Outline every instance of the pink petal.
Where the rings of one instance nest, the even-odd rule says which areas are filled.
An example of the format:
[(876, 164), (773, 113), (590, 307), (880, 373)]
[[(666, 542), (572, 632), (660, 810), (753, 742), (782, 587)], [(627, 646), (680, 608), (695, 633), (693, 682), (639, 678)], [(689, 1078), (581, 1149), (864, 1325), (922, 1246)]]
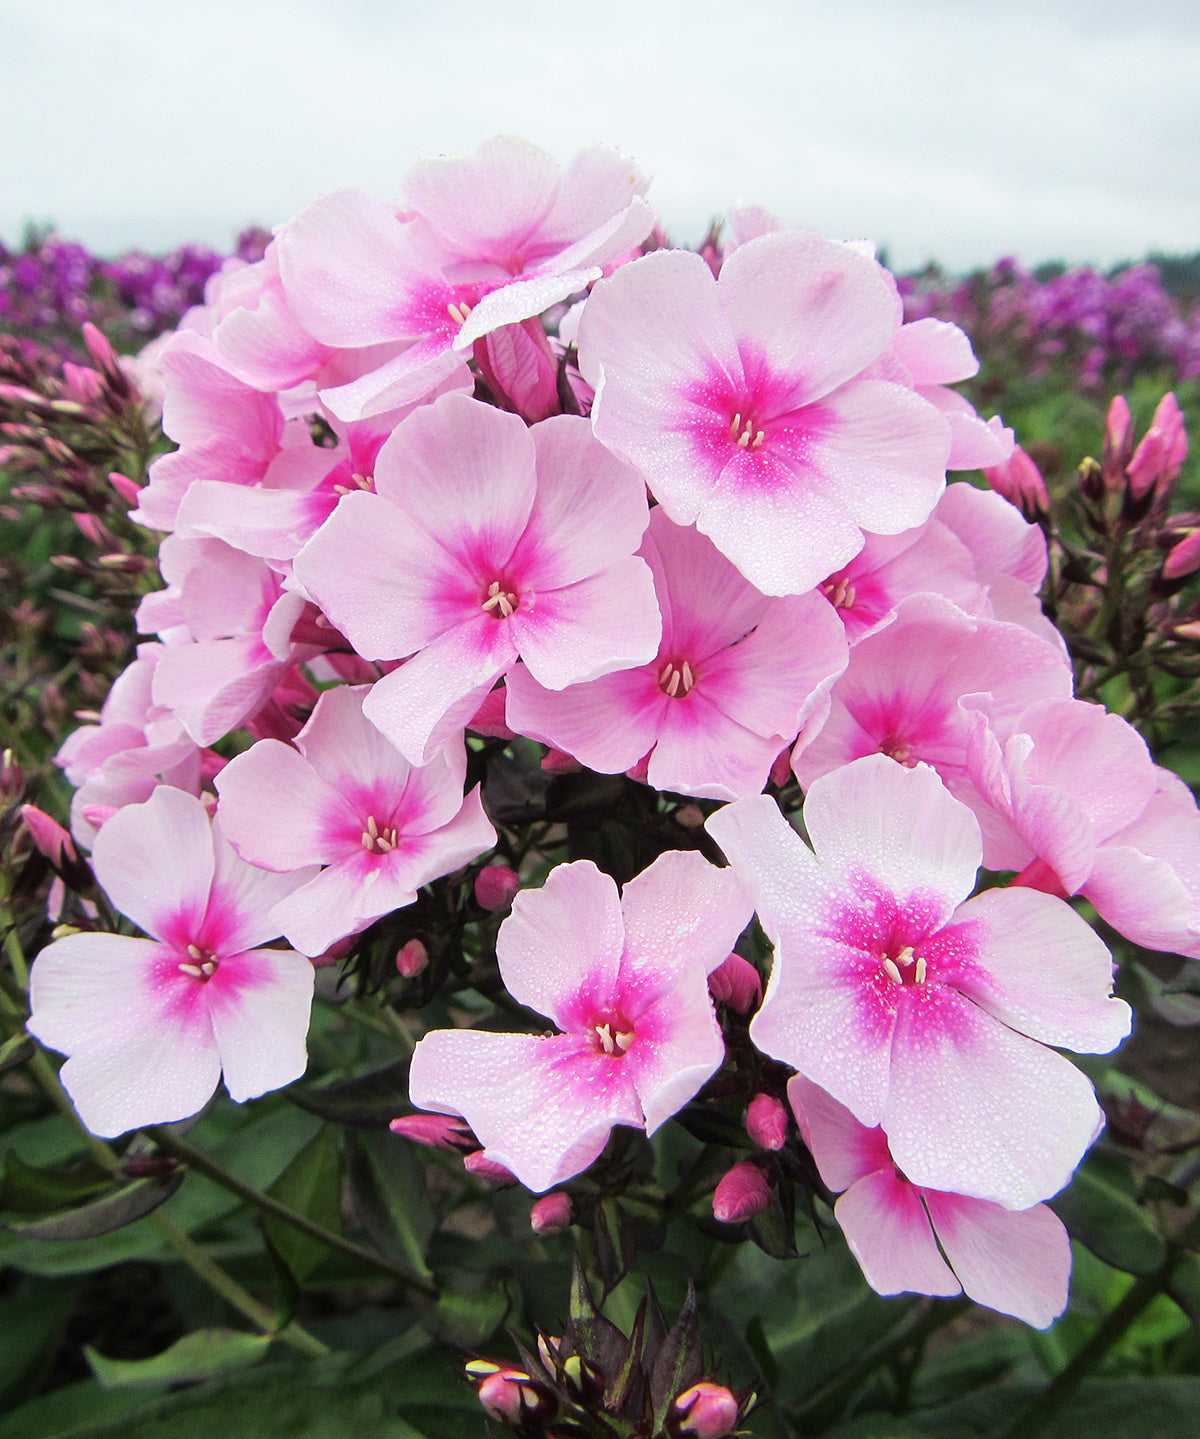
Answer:
[(884, 1126), (895, 1161), (915, 1185), (992, 1200), (1014, 1210), (1027, 1208), (1062, 1189), (1103, 1122), (1090, 1082), (1077, 1068), (1045, 1046), (1016, 1033), (980, 1010), (968, 999), (940, 989), (936, 1007), (902, 1006), (892, 1044), (890, 1090)]
[(292, 951), (254, 949), (222, 959), (215, 974), (205, 985), (213, 1034), (219, 1051), (225, 1084), (233, 1100), (241, 1102), (281, 1087), (303, 1076), (307, 1063), (306, 1040), (315, 974), (312, 963)]
[(464, 1116), (485, 1147), (489, 1158), (506, 1166), (528, 1188), (539, 1193), (582, 1171), (599, 1156), (615, 1123), (642, 1127), (642, 1112), (622, 1058), (597, 1054), (586, 1041), (567, 1034), (544, 1038), (463, 1030), (440, 1030), (425, 1036), (415, 1048), (410, 1073), (410, 1097), (417, 1107)]
[(805, 823), (820, 861), (835, 874), (848, 877), (858, 871), (900, 898), (917, 892), (940, 903), (942, 922), (974, 887), (982, 853), (978, 824), (971, 812), (951, 796), (933, 769), (921, 764), (910, 770), (881, 754), (860, 759), (812, 782), (804, 809)]
[(394, 881), (388, 866), (361, 850), (336, 861), (279, 901), (272, 910), (272, 921), (299, 952), (314, 959), (339, 940), (362, 931), (378, 917), (415, 902), (416, 890)]
[(648, 980), (669, 969), (695, 968), (707, 975), (723, 963), (752, 916), (753, 906), (749, 891), (733, 870), (716, 868), (695, 851), (667, 851), (623, 887), (621, 902), (625, 934), (625, 955), (621, 965), (622, 984), (639, 975)]
[(973, 376), (979, 372), (979, 362), (974, 353), (969, 337), (956, 325), (933, 318), (926, 318), (900, 326), (893, 339), (891, 349), (893, 354), (908, 370), (915, 385), (950, 384)]
[(208, 905), (201, 930), (191, 938), (202, 947), (220, 955), (235, 954), (252, 949), (279, 936), (281, 932), (271, 915), (272, 909), (280, 900), (313, 877), (316, 868), (312, 864), (286, 873), (274, 873), (247, 862), (238, 855), (223, 833), (219, 816), (212, 822), (215, 869)]
[(847, 1190), (859, 1180), (879, 1170), (890, 1170), (894, 1168), (886, 1138), (880, 1128), (869, 1128), (859, 1123), (850, 1112), (825, 1091), (800, 1074), (788, 1080), (787, 1095), (805, 1143), (812, 1153), (823, 1181), (835, 1193)]
[(1046, 1328), (1066, 1309), (1071, 1265), (1070, 1241), (1062, 1222), (1043, 1204), (1015, 1212), (989, 1202), (929, 1191), (922, 1192), (940, 1244), (968, 1296), (983, 1305), (1014, 1316), (1038, 1328)]
[(762, 793), (772, 763), (784, 741), (780, 736), (762, 737), (730, 719), (711, 697), (707, 683), (699, 682), (688, 695), (668, 701), (658, 741), (649, 757), (647, 780), (655, 788), (688, 795), (726, 800)]
[(1049, 1045), (1087, 1053), (1108, 1053), (1130, 1033), (1131, 1013), (1126, 1003), (1111, 996), (1113, 963), (1108, 951), (1093, 929), (1062, 900), (1027, 888), (990, 889), (961, 906), (954, 915), (955, 925), (971, 926), (978, 951), (972, 965), (955, 984), (962, 993), (1012, 1029)]
[(648, 1136), (692, 1099), (721, 1065), (726, 1049), (702, 972), (697, 969), (669, 994), (661, 995), (655, 1003), (633, 1017), (634, 1038), (623, 1060), (640, 1100)]
[(501, 925), (497, 938), (497, 955), (503, 982), (516, 1000), (569, 1030), (572, 1016), (592, 1003), (606, 1004), (614, 994), (624, 947), (625, 931), (616, 884), (588, 860), (555, 867), (540, 890), (523, 890), (514, 902), (511, 914)]
[(328, 861), (334, 857), (327, 817), (343, 808), (339, 794), (315, 774), (312, 766), (290, 746), (265, 738), (232, 760), (216, 778), (223, 829), (237, 851), (252, 863), (281, 873)]
[(633, 555), (613, 563), (602, 572), (569, 585), (535, 595), (528, 606), (524, 601), (508, 621), (516, 648), (535, 679), (553, 691), (655, 659), (661, 635), (661, 624), (650, 569), (643, 560)]
[(877, 1171), (860, 1179), (837, 1200), (834, 1212), (850, 1247), (872, 1289), (884, 1295), (906, 1292), (943, 1296), (960, 1294), (961, 1285), (939, 1253), (929, 1220), (916, 1189), (889, 1169)]
[(555, 692), (540, 686), (521, 664), (508, 673), (506, 719), (516, 732), (565, 751), (596, 772), (615, 774), (628, 770), (656, 744), (669, 699), (659, 687), (654, 673), (644, 667), (626, 669)]
[(96, 840), (93, 856), (95, 874), (117, 910), (154, 937), (184, 949), (202, 925), (215, 867), (210, 819), (199, 800), (179, 790), (161, 785), (144, 804), (127, 806), (107, 821)]

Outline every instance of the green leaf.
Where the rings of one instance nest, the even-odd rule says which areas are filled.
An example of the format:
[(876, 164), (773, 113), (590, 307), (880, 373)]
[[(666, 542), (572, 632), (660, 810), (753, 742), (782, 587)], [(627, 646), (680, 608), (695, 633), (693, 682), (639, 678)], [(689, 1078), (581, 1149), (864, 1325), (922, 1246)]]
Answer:
[(318, 1088), (303, 1088), (294, 1086), (285, 1091), (287, 1098), (302, 1109), (339, 1125), (376, 1127), (409, 1110), (408, 1085), (409, 1060), (405, 1059), (368, 1074)]
[(143, 1360), (119, 1360), (106, 1358), (89, 1345), (84, 1345), (84, 1352), (95, 1376), (105, 1388), (147, 1387), (203, 1380), (257, 1363), (264, 1358), (274, 1336), (223, 1329), (205, 1329), (186, 1335), (159, 1355)]
[(1166, 1291), (1184, 1313), (1195, 1328), (1200, 1332), (1200, 1254), (1186, 1253), (1178, 1256), (1172, 1268)]
[(0, 1307), (0, 1411), (16, 1402), (36, 1382), (40, 1371), (49, 1366), (75, 1300), (75, 1286), (68, 1282), (45, 1282), (22, 1277), (10, 1281)]
[[(335, 1232), (340, 1229), (341, 1166), (336, 1129), (326, 1124), (299, 1152), (267, 1192), (275, 1199), (297, 1213)], [(327, 1246), (273, 1216), (265, 1215), (264, 1227), (276, 1252), (297, 1280), (303, 1283), (330, 1251)]]
[(1093, 1156), (1076, 1175), (1071, 1185), (1049, 1203), (1071, 1234), (1100, 1259), (1114, 1268), (1137, 1275), (1155, 1273), (1166, 1260), (1166, 1246), (1147, 1214), (1131, 1196), (1116, 1186), (1120, 1176), (1110, 1174), (1102, 1157)]
[(33, 1038), (21, 1031), (10, 1036), (0, 1047), (0, 1072), (16, 1067), (30, 1059), (37, 1050)]
[(423, 1317), (424, 1325), (433, 1338), (455, 1349), (469, 1351), (482, 1349), (503, 1324), (512, 1308), (520, 1308), (519, 1294), (514, 1295), (505, 1281), (499, 1277), (463, 1271), (451, 1271), (441, 1277), (442, 1291), (437, 1301)]
[(4, 1156), (3, 1184), (0, 1194), (0, 1209), (19, 1214), (42, 1215), (73, 1206), (113, 1185), (112, 1175), (92, 1162), (65, 1167), (43, 1168), (27, 1164), (14, 1151), (10, 1150)]
[[(1200, 1377), (1159, 1376), (1151, 1379), (1096, 1380), (1084, 1382), (1067, 1403), (1037, 1430), (1038, 1439), (1077, 1439), (1086, 1435), (1115, 1439), (1179, 1439), (1196, 1433), (1200, 1403)], [(1039, 1399), (1044, 1386), (1003, 1385), (946, 1406), (913, 1415), (919, 1433), (929, 1439), (972, 1439), (1004, 1434), (1020, 1414)]]
[(136, 1180), (109, 1194), (73, 1210), (29, 1222), (11, 1221), (5, 1226), (22, 1237), (48, 1241), (92, 1239), (129, 1225), (153, 1211), (170, 1198), (183, 1182), (184, 1173), (179, 1171), (166, 1176)]
[(427, 1277), (431, 1272), (426, 1262), (426, 1251), (436, 1224), (436, 1214), (426, 1191), (424, 1170), (417, 1149), (385, 1131), (347, 1131), (346, 1136), (346, 1168), (355, 1210), (371, 1242), (386, 1256)]

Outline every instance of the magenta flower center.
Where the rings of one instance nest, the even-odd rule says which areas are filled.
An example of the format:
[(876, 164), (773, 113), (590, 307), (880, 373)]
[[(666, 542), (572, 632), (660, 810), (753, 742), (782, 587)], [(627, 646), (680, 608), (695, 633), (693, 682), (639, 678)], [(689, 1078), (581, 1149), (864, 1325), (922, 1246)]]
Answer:
[(360, 839), (363, 850), (370, 854), (386, 854), (392, 852), (398, 845), (398, 833), (395, 827), (381, 827), (373, 815), (369, 815), (362, 831)]
[(600, 1054), (621, 1056), (627, 1052), (634, 1040), (635, 1034), (633, 1027), (627, 1022), (618, 1018), (610, 1018), (590, 1025), (587, 1032), (593, 1048)]
[(879, 745), (879, 753), (886, 755), (907, 768), (914, 768), (918, 761), (913, 755), (912, 744), (905, 736), (893, 733), (886, 736)]
[(659, 688), (670, 698), (682, 698), (689, 694), (696, 681), (696, 677), (689, 663), (685, 660), (680, 662), (669, 661), (664, 664), (658, 673), (657, 680)]
[(201, 983), (206, 982), (215, 974), (219, 965), (219, 960), (212, 952), (204, 949), (194, 943), (189, 943), (185, 948), (190, 960), (178, 963), (178, 970)]
[(506, 619), (513, 614), (519, 605), (519, 597), (515, 589), (509, 588), (506, 581), (492, 580), (481, 602), (481, 608), (497, 619)]
[(915, 956), (912, 945), (905, 945), (894, 957), (886, 955), (882, 957), (882, 968), (895, 985), (912, 986), (925, 984), (927, 977), (927, 963), (925, 958)]
[(740, 411), (735, 411), (730, 422), (730, 436), (741, 449), (758, 449), (763, 443), (766, 434), (755, 418)]

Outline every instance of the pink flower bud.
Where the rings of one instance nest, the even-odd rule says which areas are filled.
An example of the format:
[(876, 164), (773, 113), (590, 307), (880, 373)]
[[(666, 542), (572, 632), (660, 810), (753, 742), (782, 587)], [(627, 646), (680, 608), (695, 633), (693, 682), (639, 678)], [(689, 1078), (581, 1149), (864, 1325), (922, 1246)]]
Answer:
[(48, 815), (32, 804), (26, 804), (21, 807), (21, 817), (38, 850), (56, 867), (61, 866), (64, 861), (73, 862), (78, 858), (73, 841), (65, 829)]
[(458, 1152), (476, 1143), (469, 1128), (459, 1117), (427, 1113), (420, 1113), (393, 1119), (389, 1124), (389, 1129), (393, 1132), (427, 1147), (449, 1152)]
[(696, 804), (684, 804), (676, 811), (674, 817), (676, 822), (685, 829), (700, 829), (703, 825), (706, 818), (703, 812)]
[(535, 318), (500, 327), (474, 343), (473, 354), (484, 380), (502, 406), (517, 413), (529, 423), (535, 423), (561, 411), (557, 389), (558, 365), (540, 320)]
[(777, 787), (782, 787), (788, 783), (792, 776), (791, 763), (791, 750), (790, 745), (782, 750), (773, 762), (769, 776), (770, 782)]
[(543, 1196), (534, 1203), (531, 1209), (530, 1220), (531, 1227), (536, 1234), (560, 1232), (569, 1228), (573, 1217), (573, 1205), (569, 1195), (561, 1191), (556, 1191)]
[(741, 1015), (745, 1015), (757, 1006), (761, 999), (762, 991), (761, 977), (754, 966), (737, 954), (731, 954), (708, 978), (708, 987), (713, 999), (720, 1003), (724, 1003)]
[(338, 940), (331, 945), (320, 955), (312, 959), (314, 968), (328, 967), (337, 964), (348, 955), (357, 936), (351, 935)]
[(1163, 397), (1156, 409), (1150, 428), (1138, 446), (1127, 469), (1131, 492), (1135, 498), (1143, 497), (1153, 486), (1160, 492), (1165, 491), (1177, 477), (1188, 450), (1188, 441), (1180, 411), (1174, 394), (1170, 392)]
[(713, 1196), (713, 1211), (716, 1218), (725, 1223), (736, 1223), (748, 1220), (765, 1211), (770, 1205), (771, 1189), (761, 1169), (751, 1161), (741, 1161), (733, 1166), (719, 1182)]
[(110, 472), (108, 478), (113, 487), (124, 500), (132, 506), (137, 504), (139, 500), (141, 489), (132, 479), (118, 472)]
[(1118, 395), (1113, 398), (1108, 411), (1104, 439), (1104, 469), (1106, 474), (1123, 472), (1130, 453), (1132, 430), (1132, 419), (1128, 404), (1123, 396)]
[(983, 469), (983, 473), (990, 486), (1018, 509), (1031, 521), (1041, 515), (1048, 514), (1050, 506), (1048, 494), (1043, 479), (1033, 460), (1017, 445), (1010, 458), (1002, 465)]
[(114, 537), (97, 516), (87, 512), (73, 512), (72, 517), (81, 533), (92, 543), (98, 546), (106, 546), (113, 543)]
[(467, 1171), (487, 1184), (490, 1188), (497, 1189), (515, 1186), (518, 1182), (515, 1176), (504, 1166), (488, 1158), (484, 1150), (477, 1150), (464, 1156), (463, 1164)]
[(746, 1117), (746, 1130), (753, 1142), (765, 1149), (775, 1151), (782, 1149), (787, 1141), (789, 1117), (787, 1109), (779, 1099), (766, 1093), (758, 1093), (752, 1099), (748, 1107)]
[(491, 1416), (513, 1426), (527, 1424), (530, 1420), (548, 1416), (554, 1405), (553, 1396), (547, 1391), (533, 1384), (528, 1374), (516, 1369), (499, 1369), (483, 1379), (477, 1392), (482, 1405)]
[(0, 756), (0, 799), (10, 801), (20, 799), (24, 791), (24, 778), (22, 769), (12, 748), (5, 748)]
[(420, 939), (414, 937), (405, 943), (397, 953), (395, 962), (397, 970), (402, 977), (411, 979), (423, 972), (428, 967), (428, 951)]
[(703, 1380), (677, 1397), (674, 1407), (678, 1414), (686, 1417), (678, 1429), (679, 1434), (702, 1439), (722, 1439), (731, 1432), (737, 1422), (739, 1406), (731, 1391), (724, 1386)]
[(474, 894), (476, 901), (482, 908), (491, 912), (500, 912), (508, 909), (520, 887), (520, 880), (515, 871), (505, 865), (491, 865), (481, 870), (475, 881)]
[(1168, 580), (1177, 579), (1192, 573), (1200, 568), (1200, 529), (1180, 540), (1172, 549), (1164, 562), (1162, 573), (1164, 578)]

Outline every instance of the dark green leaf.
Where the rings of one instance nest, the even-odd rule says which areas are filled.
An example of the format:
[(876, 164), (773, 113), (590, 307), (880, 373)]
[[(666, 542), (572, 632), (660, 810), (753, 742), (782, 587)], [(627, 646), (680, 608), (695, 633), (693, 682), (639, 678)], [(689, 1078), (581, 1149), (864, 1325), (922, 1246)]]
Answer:
[(180, 1171), (167, 1176), (136, 1180), (109, 1194), (68, 1212), (29, 1222), (10, 1222), (7, 1227), (23, 1237), (47, 1241), (88, 1239), (107, 1234), (132, 1223), (148, 1214), (165, 1202), (183, 1182), (184, 1174)]
[(1138, 1206), (1135, 1200), (1116, 1186), (1099, 1162), (1089, 1161), (1076, 1175), (1070, 1186), (1050, 1202), (1050, 1206), (1060, 1217), (1070, 1233), (1104, 1262), (1122, 1271), (1138, 1275), (1152, 1274), (1161, 1267), (1166, 1257), (1165, 1242), (1155, 1229), (1147, 1212)]
[[(295, 1212), (335, 1232), (339, 1230), (339, 1210), (341, 1186), (341, 1168), (336, 1129), (326, 1124), (298, 1153), (268, 1191), (271, 1196)], [(265, 1215), (264, 1227), (276, 1252), (299, 1282), (303, 1282), (329, 1252), (327, 1246), (274, 1216)]]
[(346, 1168), (355, 1210), (371, 1242), (385, 1255), (418, 1274), (430, 1275), (425, 1255), (437, 1220), (426, 1190), (424, 1172), (419, 1151), (386, 1131), (351, 1131), (346, 1134)]
[(18, 1033), (9, 1037), (0, 1047), (0, 1073), (24, 1063), (32, 1057), (36, 1050), (34, 1040), (26, 1034)]
[(1172, 1267), (1167, 1292), (1187, 1316), (1192, 1325), (1200, 1332), (1200, 1255), (1193, 1253), (1179, 1255)]
[(111, 1186), (114, 1180), (107, 1171), (90, 1162), (65, 1167), (43, 1168), (27, 1164), (11, 1149), (4, 1157), (3, 1185), (0, 1195), (0, 1208), (13, 1214), (43, 1215), (74, 1206)]
[(298, 1106), (334, 1124), (374, 1128), (411, 1109), (408, 1094), (408, 1075), (409, 1061), (405, 1059), (368, 1074), (319, 1088), (302, 1088), (295, 1085), (286, 1091), (287, 1097)]
[(83, 1349), (95, 1376), (105, 1388), (153, 1387), (186, 1381), (200, 1381), (260, 1362), (273, 1341), (272, 1336), (222, 1329), (207, 1329), (186, 1335), (162, 1353), (146, 1360), (119, 1360), (106, 1358), (89, 1345)]
[[(1182, 1439), (1197, 1433), (1197, 1416), (1200, 1412), (1200, 1378), (1159, 1376), (1152, 1379), (1089, 1380), (1037, 1431), (1038, 1439), (1080, 1439), (1081, 1435), (1105, 1439)], [(1003, 1385), (948, 1405), (912, 1416), (919, 1433), (929, 1439), (986, 1439), (1002, 1434), (1041, 1396), (1043, 1386)]]
[(515, 1303), (518, 1308), (521, 1302), (502, 1278), (463, 1271), (451, 1271), (440, 1277), (442, 1291), (436, 1303), (423, 1315), (423, 1322), (432, 1337), (455, 1349), (469, 1351), (482, 1349), (504, 1323)]
[(689, 1283), (687, 1298), (676, 1322), (668, 1333), (649, 1367), (648, 1382), (656, 1432), (663, 1427), (669, 1409), (676, 1398), (701, 1379), (703, 1372), (703, 1361), (694, 1287)]

